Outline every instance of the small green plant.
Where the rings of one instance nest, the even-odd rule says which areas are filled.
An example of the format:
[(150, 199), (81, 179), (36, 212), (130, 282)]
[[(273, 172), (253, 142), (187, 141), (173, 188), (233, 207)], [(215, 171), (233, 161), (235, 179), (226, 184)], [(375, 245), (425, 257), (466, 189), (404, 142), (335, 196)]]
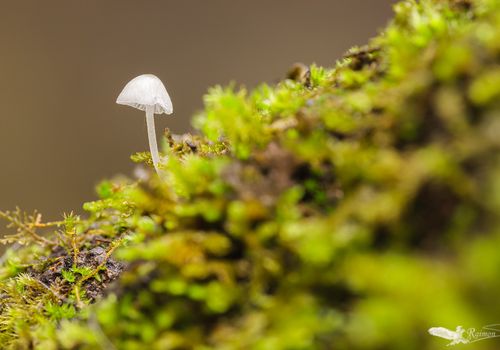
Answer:
[[(274, 86), (263, 84), (252, 91), (234, 86), (212, 88), (204, 98), (205, 108), (193, 120), (199, 134), (178, 136), (166, 131), (162, 179), (143, 167), (137, 179), (117, 178), (104, 181), (95, 188), (99, 199), (84, 204), (86, 216), (65, 215), (60, 222), (44, 223), (38, 213), (28, 215), (19, 210), (0, 213), (13, 230), (3, 240), (12, 245), (0, 263), (0, 345), (7, 349), (272, 349), (438, 349), (445, 344), (426, 333), (430, 327), (478, 327), (498, 321), (500, 223), (498, 215), (500, 208), (500, 96), (498, 68), (500, 53), (500, 2), (496, 0), (406, 0), (395, 5), (395, 17), (385, 30), (366, 46), (353, 48), (331, 68), (296, 65), (285, 79)], [(132, 160), (149, 170), (154, 165), (149, 152), (132, 155)], [(475, 342), (476, 349), (498, 349), (498, 341)]]

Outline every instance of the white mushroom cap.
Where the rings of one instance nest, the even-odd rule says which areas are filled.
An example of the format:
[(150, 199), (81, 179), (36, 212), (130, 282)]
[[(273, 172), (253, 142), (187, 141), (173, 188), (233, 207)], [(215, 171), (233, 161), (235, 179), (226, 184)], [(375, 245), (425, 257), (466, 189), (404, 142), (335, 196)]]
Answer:
[(173, 114), (173, 109), (172, 102), (164, 85), (160, 79), (154, 75), (150, 74), (144, 74), (132, 79), (124, 88), (118, 97), (116, 101), (117, 104), (126, 105), (145, 111), (147, 106), (153, 106), (154, 108), (153, 114)]

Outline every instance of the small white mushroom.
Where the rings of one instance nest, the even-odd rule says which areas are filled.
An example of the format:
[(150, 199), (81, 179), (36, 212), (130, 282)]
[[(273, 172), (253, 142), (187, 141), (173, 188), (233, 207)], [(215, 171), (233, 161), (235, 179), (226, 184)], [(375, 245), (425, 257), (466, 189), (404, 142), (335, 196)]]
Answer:
[(159, 175), (158, 165), (160, 160), (156, 138), (154, 119), (154, 114), (172, 114), (173, 110), (172, 103), (168, 93), (164, 85), (160, 79), (154, 75), (150, 74), (144, 74), (133, 79), (127, 84), (119, 95), (116, 101), (117, 104), (126, 105), (133, 107), (146, 112), (146, 119), (150, 149), (153, 162), (156, 171)]

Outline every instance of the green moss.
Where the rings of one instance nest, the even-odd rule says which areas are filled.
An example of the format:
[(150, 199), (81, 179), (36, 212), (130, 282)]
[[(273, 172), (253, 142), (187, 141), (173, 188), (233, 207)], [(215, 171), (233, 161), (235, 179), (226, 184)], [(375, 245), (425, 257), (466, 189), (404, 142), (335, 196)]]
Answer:
[[(331, 68), (295, 66), (287, 78), (274, 86), (262, 85), (251, 91), (233, 86), (212, 88), (204, 99), (206, 108), (193, 119), (200, 134), (177, 136), (166, 133), (161, 179), (148, 169), (137, 179), (117, 178), (100, 183), (96, 189), (99, 200), (83, 204), (88, 216), (66, 215), (60, 222), (42, 223), (39, 214), (28, 215), (18, 211), (0, 213), (15, 231), (3, 240), (15, 244), (5, 255), (0, 266), (0, 342), (5, 349), (288, 349), (437, 349), (445, 342), (426, 334), (431, 326), (478, 328), (499, 321), (500, 305), (497, 301), (500, 233), (500, 137), (499, 101), (500, 2), (496, 0), (407, 0), (395, 5), (395, 18), (381, 34), (364, 47), (353, 48)], [(152, 168), (149, 153), (136, 153), (131, 159)], [(487, 340), (473, 344), (475, 349), (497, 349), (498, 342)]]

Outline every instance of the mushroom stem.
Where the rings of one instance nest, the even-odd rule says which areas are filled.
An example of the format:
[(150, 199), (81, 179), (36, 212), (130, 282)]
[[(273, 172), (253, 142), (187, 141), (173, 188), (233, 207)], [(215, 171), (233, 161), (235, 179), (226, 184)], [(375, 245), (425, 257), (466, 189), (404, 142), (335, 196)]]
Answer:
[(159, 176), (159, 172), (158, 165), (160, 160), (157, 143), (156, 136), (154, 118), (154, 106), (146, 106), (146, 119), (148, 135), (150, 150), (154, 166), (157, 173)]

